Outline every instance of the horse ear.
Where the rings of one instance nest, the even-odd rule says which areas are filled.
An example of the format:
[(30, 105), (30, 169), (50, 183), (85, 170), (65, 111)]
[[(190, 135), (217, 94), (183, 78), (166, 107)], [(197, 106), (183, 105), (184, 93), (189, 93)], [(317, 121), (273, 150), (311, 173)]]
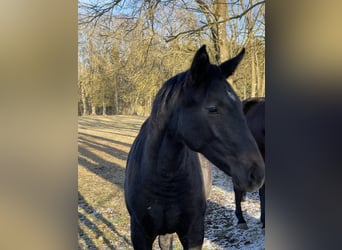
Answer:
[(206, 45), (203, 45), (196, 53), (193, 60), (190, 70), (190, 73), (193, 84), (196, 84), (206, 73), (208, 69), (209, 64), (210, 66), (209, 58), (208, 54), (206, 50)]
[(226, 79), (227, 78), (231, 75), (233, 74), (243, 57), (245, 53), (245, 48), (243, 48), (239, 54), (235, 57), (230, 59), (223, 63), (219, 66), (221, 70), (221, 71), (224, 75)]

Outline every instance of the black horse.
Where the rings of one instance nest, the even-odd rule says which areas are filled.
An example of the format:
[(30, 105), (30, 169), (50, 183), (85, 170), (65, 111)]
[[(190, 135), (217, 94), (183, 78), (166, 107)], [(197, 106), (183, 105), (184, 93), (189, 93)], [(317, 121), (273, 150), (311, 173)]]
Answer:
[(190, 69), (171, 78), (164, 84), (157, 94), (153, 104), (150, 116), (143, 124), (137, 137), (132, 146), (128, 157), (124, 184), (126, 205), (130, 215), (131, 227), (131, 237), (134, 248), (142, 250), (151, 249), (155, 239), (159, 235), (159, 244), (162, 249), (169, 249), (172, 245), (172, 233), (176, 232), (184, 249), (201, 249), (204, 236), (204, 220), (208, 190), (206, 186), (211, 185), (208, 163), (205, 158), (199, 156), (199, 152), (226, 173), (232, 177), (234, 184), (242, 190), (251, 191), (258, 189), (264, 182), (264, 163), (252, 135), (249, 130), (243, 113), (241, 101), (226, 80), (235, 70), (244, 55), (244, 49), (235, 57), (218, 66), (210, 64), (206, 48), (203, 46), (196, 52)]
[[(254, 137), (256, 141), (261, 154), (265, 161), (265, 98), (259, 98), (250, 98), (243, 101), (243, 110), (250, 130)], [(241, 205), (241, 201), (243, 201), (246, 194), (245, 191), (243, 191), (238, 187), (234, 185), (235, 201), (236, 208), (235, 213), (238, 219), (238, 227), (246, 229), (247, 225), (242, 213)], [(264, 229), (265, 225), (265, 183), (259, 190), (260, 203), (261, 209), (261, 217), (260, 219)]]

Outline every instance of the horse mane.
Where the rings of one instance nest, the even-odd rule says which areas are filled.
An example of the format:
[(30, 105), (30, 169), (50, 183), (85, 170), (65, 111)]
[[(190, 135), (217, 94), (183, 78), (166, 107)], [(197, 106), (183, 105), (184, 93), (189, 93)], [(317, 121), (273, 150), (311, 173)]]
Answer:
[(178, 96), (182, 89), (182, 87), (186, 79), (187, 73), (187, 71), (178, 74), (166, 81), (156, 95), (152, 105), (152, 108), (150, 116), (150, 120), (156, 122), (160, 123), (162, 119), (167, 117), (170, 113), (171, 107), (175, 107), (173, 105), (176, 101)]

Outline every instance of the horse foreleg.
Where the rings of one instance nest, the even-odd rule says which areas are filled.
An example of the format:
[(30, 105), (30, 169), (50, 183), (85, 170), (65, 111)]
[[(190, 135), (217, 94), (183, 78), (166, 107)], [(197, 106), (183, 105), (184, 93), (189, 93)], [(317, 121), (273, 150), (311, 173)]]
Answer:
[(131, 238), (134, 250), (152, 250), (152, 248), (153, 242), (155, 238), (148, 236), (141, 227), (134, 219), (135, 218), (131, 217)]
[(259, 190), (260, 203), (261, 209), (261, 217), (260, 219), (264, 229), (265, 227), (265, 183)]
[(182, 244), (184, 250), (201, 250), (202, 248), (204, 235), (203, 238), (200, 240), (198, 240), (198, 243), (195, 243), (191, 241), (187, 238), (180, 238), (180, 240)]
[(235, 210), (235, 214), (238, 220), (238, 222), (237, 226), (242, 229), (248, 229), (247, 224), (243, 216), (242, 210), (241, 207), (241, 203), (244, 193), (244, 192), (239, 190), (234, 187), (235, 201), (235, 206), (236, 206)]
[(202, 216), (198, 216), (196, 220), (191, 223), (191, 222), (187, 225), (191, 224), (193, 225), (189, 228), (182, 228), (182, 230), (178, 232), (177, 233), (182, 245), (184, 250), (201, 250), (202, 248), (204, 237), (204, 213)]
[(158, 238), (159, 246), (161, 249), (162, 250), (172, 250), (173, 248), (172, 244), (173, 240), (173, 234), (166, 234), (164, 235), (160, 235)]

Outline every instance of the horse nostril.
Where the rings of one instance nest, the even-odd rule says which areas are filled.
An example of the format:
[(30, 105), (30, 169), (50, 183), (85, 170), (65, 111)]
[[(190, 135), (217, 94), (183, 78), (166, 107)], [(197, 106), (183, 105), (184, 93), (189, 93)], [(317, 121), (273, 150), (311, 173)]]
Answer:
[(250, 179), (248, 179), (250, 183), (254, 183), (257, 179), (257, 177), (255, 171), (256, 173), (255, 169), (253, 169), (250, 171), (249, 178)]

